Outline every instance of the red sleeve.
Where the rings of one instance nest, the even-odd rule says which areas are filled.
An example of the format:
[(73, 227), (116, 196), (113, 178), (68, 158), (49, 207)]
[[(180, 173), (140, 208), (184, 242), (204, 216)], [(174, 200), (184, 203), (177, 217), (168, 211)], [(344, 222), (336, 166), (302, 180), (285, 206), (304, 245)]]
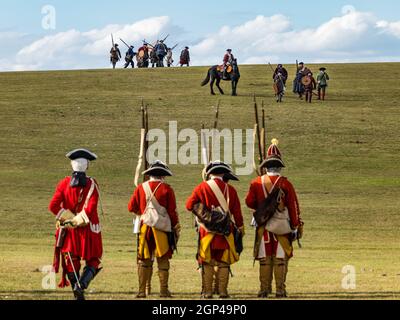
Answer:
[(293, 228), (297, 228), (300, 224), (301, 220), (300, 215), (300, 210), (298, 201), (296, 193), (294, 188), (292, 184), (287, 180), (286, 180), (284, 184), (285, 186), (285, 192), (286, 190), (285, 199), (286, 205), (288, 209), (291, 222)]
[(246, 205), (251, 209), (256, 210), (258, 205), (257, 202), (257, 198), (256, 185), (254, 181), (253, 181), (250, 186), (250, 188), (246, 198)]
[(236, 226), (239, 228), (243, 226), (243, 216), (242, 214), (240, 201), (236, 191), (232, 186), (229, 186), (229, 190), (230, 199), (229, 208), (234, 218)]
[(63, 179), (57, 186), (55, 192), (51, 201), (49, 205), (49, 211), (52, 212), (55, 216), (58, 215), (58, 214), (63, 207), (62, 207), (64, 200), (64, 195), (63, 191), (64, 189), (64, 185), (65, 181)]
[(175, 194), (172, 188), (170, 187), (169, 186), (167, 201), (167, 211), (170, 217), (172, 226), (175, 227), (179, 222), (179, 217), (177, 212), (176, 199)]
[(192, 194), (188, 199), (186, 203), (186, 209), (191, 212), (192, 210), (193, 212), (193, 207), (197, 204), (201, 202), (202, 202), (199, 195), (200, 195), (201, 184), (194, 189), (194, 190)]
[[(97, 209), (99, 197), (99, 194), (97, 188), (95, 188), (92, 195), (89, 200), (87, 208), (85, 208), (85, 212), (89, 219), (90, 221), (95, 216), (97, 216)], [(96, 181), (95, 183), (97, 184)]]
[(141, 213), (140, 206), (140, 193), (139, 191), (141, 186), (140, 186), (136, 188), (129, 202), (128, 207), (128, 211), (132, 213), (139, 214)]

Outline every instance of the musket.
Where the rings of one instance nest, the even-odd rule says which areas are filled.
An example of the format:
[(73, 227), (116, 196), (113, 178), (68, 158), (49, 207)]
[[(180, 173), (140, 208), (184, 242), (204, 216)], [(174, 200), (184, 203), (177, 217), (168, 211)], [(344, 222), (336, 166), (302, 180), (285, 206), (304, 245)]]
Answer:
[(254, 94), (254, 102), (255, 116), (256, 120), (257, 130), (258, 146), (259, 155), (260, 163), (261, 164), (263, 160), (263, 156), (261, 144), (261, 136), (259, 120), (258, 106), (256, 101), (256, 97)]
[(113, 34), (111, 34), (112, 44), (112, 46), (115, 50), (115, 45), (114, 41)]
[(129, 49), (130, 47), (121, 37), (120, 39)]
[(174, 50), (179, 44), (180, 43), (177, 44), (170, 49), (173, 50)]
[(170, 35), (169, 33), (162, 41), (165, 42), (168, 38)]
[(215, 109), (215, 116), (213, 129), (212, 136), (212, 146), (209, 151), (209, 159), (211, 162), (212, 158), (212, 150), (214, 149), (213, 147), (215, 143), (215, 140), (216, 132), (218, 128), (219, 116), (220, 104), (220, 100), (218, 100), (217, 106)]
[(262, 139), (261, 143), (262, 147), (262, 151), (263, 159), (267, 158), (266, 157), (266, 127), (265, 116), (264, 101), (262, 101), (262, 124), (261, 139)]
[(204, 166), (202, 173), (203, 182), (204, 181), (206, 181), (206, 167), (208, 166), (209, 160), (208, 143), (205, 133), (205, 126), (206, 125), (202, 124), (201, 137), (201, 148), (202, 148), (201, 152), (202, 156), (202, 159)]

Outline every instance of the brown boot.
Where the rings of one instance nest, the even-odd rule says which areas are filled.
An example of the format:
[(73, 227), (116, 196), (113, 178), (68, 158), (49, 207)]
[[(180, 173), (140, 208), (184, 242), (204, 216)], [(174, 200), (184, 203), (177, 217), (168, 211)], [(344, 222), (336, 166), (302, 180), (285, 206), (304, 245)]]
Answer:
[(212, 299), (213, 295), (213, 290), (212, 290), (214, 274), (214, 268), (212, 265), (204, 263), (203, 266), (203, 288), (204, 292), (203, 293), (203, 297), (206, 299)]
[(138, 271), (139, 289), (139, 294), (135, 297), (139, 299), (146, 298), (146, 285), (149, 280), (152, 273), (152, 265), (150, 259), (149, 261), (145, 260), (147, 261), (140, 261), (138, 267)]
[(146, 295), (149, 296), (151, 295), (151, 290), (152, 292), (151, 288), (152, 290), (151, 284), (153, 273), (153, 269), (152, 267), (151, 272), (148, 279), (146, 283)]
[(213, 290), (213, 294), (218, 295), (219, 295), (219, 279), (218, 266), (217, 266), (215, 267), (214, 268), (214, 277)]
[(220, 299), (225, 299), (229, 298), (228, 290), (229, 276), (229, 265), (225, 264), (226, 263), (221, 263), (218, 268), (219, 288)]
[(287, 267), (287, 263), (286, 259), (279, 259), (274, 257), (274, 273), (276, 284), (276, 297), (279, 298), (285, 298), (287, 297), (286, 286), (285, 281), (286, 283)]
[(268, 257), (266, 258), (261, 260), (260, 263), (260, 277), (259, 275), (260, 283), (260, 292), (258, 293), (258, 297), (261, 298), (267, 298), (270, 293), (271, 295), (272, 291), (273, 270), (272, 261), (272, 257)]
[(171, 298), (172, 296), (168, 288), (169, 275), (169, 271), (170, 267), (169, 259), (158, 259), (158, 271), (160, 282), (160, 297), (163, 298)]

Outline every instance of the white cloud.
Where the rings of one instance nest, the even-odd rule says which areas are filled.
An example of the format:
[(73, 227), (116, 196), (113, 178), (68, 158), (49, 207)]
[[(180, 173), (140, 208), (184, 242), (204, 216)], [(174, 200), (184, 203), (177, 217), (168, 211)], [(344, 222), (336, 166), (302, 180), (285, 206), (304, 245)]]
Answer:
[[(309, 62), (400, 61), (400, 38), (400, 21), (390, 21), (380, 20), (372, 13), (357, 11), (353, 6), (344, 6), (340, 15), (314, 28), (298, 29), (294, 28), (290, 19), (282, 15), (275, 15), (268, 17), (260, 15), (238, 26), (225, 26), (197, 41), (180, 41), (181, 45), (190, 44), (193, 65), (211, 65), (221, 63), (226, 48), (232, 48), (240, 63), (251, 64), (255, 63), (278, 62), (287, 63), (299, 59)], [(114, 34), (116, 42), (121, 38), (130, 43), (140, 44), (142, 39), (154, 40), (169, 33), (173, 39), (185, 37), (183, 29), (172, 24), (168, 16), (160, 16), (147, 19), (124, 25), (109, 25), (102, 28), (87, 31), (71, 30), (44, 37), (19, 50), (14, 57), (4, 57), (0, 64), (0, 70), (101, 68), (109, 67), (108, 54), (111, 44), (110, 33)], [(12, 34), (0, 34), (0, 41), (12, 36)]]

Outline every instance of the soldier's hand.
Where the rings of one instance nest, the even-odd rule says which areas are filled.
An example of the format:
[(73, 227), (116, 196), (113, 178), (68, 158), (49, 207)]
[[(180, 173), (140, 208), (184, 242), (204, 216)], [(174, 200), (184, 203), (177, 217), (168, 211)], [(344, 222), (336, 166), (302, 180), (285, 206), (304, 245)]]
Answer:
[(60, 229), (61, 227), (61, 222), (62, 221), (58, 220), (56, 222), (56, 230)]
[(181, 229), (181, 225), (179, 223), (174, 227), (174, 231), (177, 239), (181, 238), (180, 237)]
[(243, 226), (239, 228), (238, 229), (242, 236), (243, 238), (245, 235), (245, 227)]
[(302, 239), (303, 237), (304, 227), (304, 223), (301, 223), (300, 226), (299, 225), (297, 232), (298, 230), (298, 240)]

